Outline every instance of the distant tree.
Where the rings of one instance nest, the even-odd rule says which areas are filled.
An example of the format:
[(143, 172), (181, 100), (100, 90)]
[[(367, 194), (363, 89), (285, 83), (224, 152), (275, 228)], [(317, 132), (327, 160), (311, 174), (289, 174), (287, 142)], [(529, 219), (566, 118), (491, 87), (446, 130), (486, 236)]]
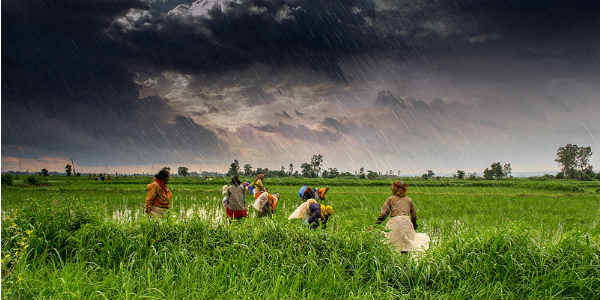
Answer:
[(295, 177), (299, 177), (299, 173), (296, 169), (296, 172), (295, 170), (293, 176)]
[(40, 174), (42, 176), (49, 176), (49, 172), (46, 168), (42, 168), (44, 169), (41, 169)]
[(435, 172), (434, 174), (433, 170), (427, 170), (426, 177), (427, 175), (428, 179), (430, 179), (434, 177), (435, 176)]
[(311, 164), (305, 162), (301, 165), (302, 175), (304, 177), (313, 177), (314, 172)]
[(577, 165), (582, 175), (586, 175), (590, 176), (591, 173), (592, 175), (592, 167), (589, 163), (590, 160), (592, 155), (593, 154), (590, 146), (586, 147), (579, 147), (576, 158), (577, 158)]
[(315, 174), (313, 177), (315, 177), (319, 176), (321, 170), (321, 166), (323, 162), (323, 155), (319, 154), (314, 154), (311, 159), (311, 163), (312, 169)]
[(491, 164), (490, 168), (494, 178), (497, 179), (502, 179), (504, 176), (503, 168), (501, 163), (500, 162), (496, 162)]
[(490, 180), (494, 179), (494, 175), (493, 171), (488, 168), (486, 168), (483, 172), (483, 177), (488, 180)]
[(361, 167), (359, 170), (359, 178), (364, 179), (366, 178), (364, 171), (364, 167)]
[(181, 166), (179, 167), (178, 168), (178, 175), (183, 176), (184, 176), (184, 177), (189, 175), (189, 169), (187, 167)]
[(340, 176), (340, 173), (337, 168), (329, 168), (327, 171), (329, 175), (329, 178), (334, 178)]
[(503, 166), (503, 172), (506, 177), (512, 177), (512, 170), (511, 163), (509, 162), (505, 162)]
[(227, 176), (230, 176), (239, 175), (240, 167), (238, 160), (234, 160), (230, 165), (230, 167), (227, 173)]
[(463, 170), (457, 170), (456, 173), (456, 178), (460, 179), (464, 179), (465, 177), (465, 171)]
[(282, 164), (279, 174), (280, 177), (285, 177), (287, 174), (285, 170), (285, 168)]
[(326, 170), (324, 170), (321, 174), (322, 177), (325, 178), (329, 178), (330, 176), (329, 172)]
[(562, 166), (561, 169), (564, 174), (567, 178), (576, 178), (576, 170), (578, 163), (577, 158), (578, 160), (578, 155), (579, 149), (578, 145), (574, 144), (568, 144), (563, 147), (559, 147), (557, 151), (557, 156), (555, 160), (557, 162)]
[(248, 176), (252, 175), (252, 166), (249, 164), (245, 164), (244, 167), (244, 173), (247, 177)]
[(378, 173), (371, 170), (368, 170), (367, 173), (367, 178), (370, 179), (376, 179), (378, 177)]
[(67, 164), (65, 167), (65, 171), (67, 176), (71, 176), (72, 174), (72, 166), (71, 164)]
[(425, 180), (428, 180), (429, 178), (429, 176), (425, 173), (421, 175), (421, 178)]
[(472, 180), (477, 179), (477, 173), (475, 172), (471, 173), (470, 173), (468, 177), (468, 179)]
[(289, 176), (292, 176), (294, 172), (294, 168), (293, 163), (290, 163), (289, 165), (288, 172)]

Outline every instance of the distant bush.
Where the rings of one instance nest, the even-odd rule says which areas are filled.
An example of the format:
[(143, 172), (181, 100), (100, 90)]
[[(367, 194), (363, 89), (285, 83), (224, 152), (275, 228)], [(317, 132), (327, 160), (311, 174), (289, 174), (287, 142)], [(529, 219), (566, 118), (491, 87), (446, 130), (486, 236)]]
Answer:
[(10, 174), (5, 174), (1, 175), (1, 183), (4, 185), (12, 185), (14, 180), (13, 176)]
[(27, 179), (27, 183), (33, 185), (38, 185), (40, 184), (40, 180), (37, 177), (33, 176), (29, 176)]

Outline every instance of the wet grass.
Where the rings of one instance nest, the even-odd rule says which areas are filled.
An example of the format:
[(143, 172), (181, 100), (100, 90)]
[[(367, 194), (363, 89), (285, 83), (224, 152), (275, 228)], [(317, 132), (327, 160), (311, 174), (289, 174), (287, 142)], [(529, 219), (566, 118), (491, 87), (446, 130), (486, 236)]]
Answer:
[[(2, 299), (60, 298), (128, 299), (133, 298), (265, 298), (269, 299), (294, 298), (323, 299), (336, 298), (460, 298), (545, 299), (556, 298), (599, 299), (600, 293), (600, 195), (588, 186), (581, 186), (576, 182), (515, 180), (509, 185), (466, 186), (459, 182), (449, 185), (413, 184), (409, 193), (417, 207), (421, 232), (427, 232), (432, 239), (431, 250), (419, 255), (400, 255), (386, 245), (379, 230), (368, 231), (389, 191), (383, 184), (361, 185), (333, 185), (327, 202), (337, 209), (326, 230), (312, 231), (297, 222), (287, 222), (287, 217), (299, 202), (296, 195), (299, 185), (265, 183), (271, 190), (282, 194), (282, 201), (274, 218), (253, 218), (231, 224), (222, 218), (220, 182), (195, 184), (189, 179), (171, 184), (174, 195), (173, 215), (160, 223), (141, 217), (146, 179), (128, 179), (127, 184), (116, 180), (108, 184), (81, 179), (52, 178), (47, 186), (2, 186)], [(574, 192), (566, 188), (543, 188), (549, 186), (576, 186), (584, 190)]]

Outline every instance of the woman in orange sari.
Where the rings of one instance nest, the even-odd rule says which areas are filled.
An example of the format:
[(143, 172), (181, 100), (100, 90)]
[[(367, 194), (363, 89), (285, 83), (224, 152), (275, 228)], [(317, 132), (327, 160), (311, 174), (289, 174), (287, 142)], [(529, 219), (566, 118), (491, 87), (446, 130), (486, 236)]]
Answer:
[(155, 176), (154, 182), (147, 185), (147, 195), (145, 201), (145, 213), (151, 215), (155, 217), (162, 216), (167, 210), (171, 208), (172, 193), (168, 188), (166, 184), (168, 183), (170, 176), (169, 172), (166, 170), (160, 170)]

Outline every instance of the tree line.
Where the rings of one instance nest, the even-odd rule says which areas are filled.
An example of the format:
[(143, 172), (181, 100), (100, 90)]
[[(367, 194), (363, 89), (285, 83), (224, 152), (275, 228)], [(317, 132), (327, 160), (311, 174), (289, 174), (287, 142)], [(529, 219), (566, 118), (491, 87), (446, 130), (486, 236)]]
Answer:
[[(248, 163), (241, 166), (237, 159), (230, 164), (227, 176), (237, 175), (254, 176), (258, 174), (264, 174), (270, 177), (294, 177), (317, 178), (357, 177), (361, 179), (371, 179), (400, 176), (400, 170), (395, 176), (393, 170), (388, 170), (383, 176), (380, 171), (366, 170), (363, 166), (356, 172), (340, 171), (336, 168), (324, 168), (324, 156), (318, 153), (311, 156), (310, 161), (301, 163), (297, 170), (292, 162), (286, 167), (282, 165), (278, 171), (259, 167), (255, 169), (252, 165)], [(590, 146), (579, 146), (575, 144), (567, 144), (557, 149), (555, 162), (559, 163), (561, 170), (556, 176), (548, 175), (544, 176), (560, 179), (576, 179), (585, 180), (600, 179), (600, 173), (595, 173), (590, 162), (593, 153)], [(482, 178), (489, 180), (512, 178), (512, 167), (510, 162), (494, 162), (482, 171)], [(453, 177), (459, 179), (473, 179), (480, 178), (477, 173), (466, 174), (465, 170), (457, 170)], [(75, 172), (73, 164), (66, 164), (65, 169), (66, 176), (80, 176), (79, 172)], [(190, 176), (189, 169), (183, 165), (177, 168), (178, 176)], [(434, 178), (435, 174), (433, 170), (428, 170), (420, 177), (425, 180)], [(49, 176), (48, 169), (43, 168), (38, 175)], [(162, 168), (170, 171), (169, 167)]]

